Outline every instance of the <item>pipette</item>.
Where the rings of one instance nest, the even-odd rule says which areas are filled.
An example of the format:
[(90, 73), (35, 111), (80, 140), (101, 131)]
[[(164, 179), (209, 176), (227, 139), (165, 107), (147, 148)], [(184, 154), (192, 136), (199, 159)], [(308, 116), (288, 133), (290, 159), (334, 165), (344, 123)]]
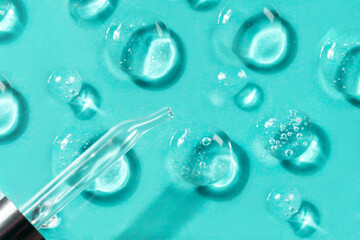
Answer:
[[(75, 160), (63, 171), (58, 175), (23, 206), (19, 210), (4, 196), (0, 198), (0, 240), (5, 239), (43, 239), (41, 235), (35, 229), (39, 229), (67, 205), (71, 201), (91, 184), (94, 180), (131, 149), (142, 135), (157, 126), (174, 117), (170, 108), (166, 108), (160, 111), (146, 117), (120, 123), (111, 129), (88, 149)], [(16, 238), (20, 236), (23, 238)]]

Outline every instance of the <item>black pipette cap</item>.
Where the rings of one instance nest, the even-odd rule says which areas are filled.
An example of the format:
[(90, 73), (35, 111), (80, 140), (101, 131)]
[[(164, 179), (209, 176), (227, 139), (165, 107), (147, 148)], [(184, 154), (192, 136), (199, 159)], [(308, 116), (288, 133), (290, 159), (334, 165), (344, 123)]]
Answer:
[(22, 214), (14, 204), (0, 191), (0, 240), (46, 240), (37, 230)]

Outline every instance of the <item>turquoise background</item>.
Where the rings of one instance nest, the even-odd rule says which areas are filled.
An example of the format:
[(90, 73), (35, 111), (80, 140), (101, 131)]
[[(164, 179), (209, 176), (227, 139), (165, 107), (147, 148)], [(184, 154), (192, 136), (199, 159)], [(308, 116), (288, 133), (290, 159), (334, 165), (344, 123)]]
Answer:
[[(19, 207), (52, 179), (51, 154), (53, 140), (64, 127), (75, 125), (85, 125), (90, 128), (94, 122), (103, 122), (109, 126), (123, 120), (143, 116), (167, 106), (173, 109), (175, 117), (171, 122), (145, 135), (134, 150), (141, 166), (141, 179), (135, 193), (128, 199), (112, 204), (99, 204), (80, 196), (61, 213), (62, 221), (57, 229), (41, 231), (47, 239), (118, 239), (130, 237), (168, 239), (297, 239), (288, 224), (271, 216), (266, 209), (266, 198), (271, 189), (280, 186), (295, 186), (305, 199), (311, 201), (319, 209), (321, 216), (320, 229), (310, 239), (359, 239), (360, 211), (360, 110), (341, 99), (337, 99), (326, 93), (318, 77), (318, 62), (322, 39), (331, 28), (351, 26), (360, 31), (360, 2), (355, 0), (281, 1), (222, 1), (218, 7), (206, 12), (198, 12), (191, 9), (186, 1), (152, 0), (121, 0), (112, 16), (103, 24), (96, 26), (80, 26), (70, 17), (66, 0), (24, 1), (28, 15), (27, 24), (22, 35), (14, 41), (1, 45), (0, 70), (7, 76), (13, 87), (23, 94), (29, 106), (29, 122), (26, 130), (16, 141), (0, 146), (0, 189)], [(273, 74), (257, 73), (243, 67), (248, 77), (239, 81), (238, 90), (247, 82), (254, 82), (261, 86), (265, 94), (265, 102), (258, 111), (249, 113), (241, 111), (233, 103), (229, 91), (219, 84), (217, 77), (220, 72), (230, 72), (240, 69), (233, 69), (215, 60), (210, 39), (222, 7), (235, 5), (247, 12), (244, 19), (261, 12), (265, 6), (275, 6), (283, 18), (290, 22), (296, 31), (298, 42), (298, 50), (294, 61), (283, 71)], [(161, 91), (144, 90), (127, 79), (118, 79), (110, 73), (104, 59), (104, 40), (107, 28), (113, 19), (133, 9), (148, 10), (162, 17), (169, 27), (180, 36), (185, 46), (187, 57), (185, 72), (176, 85)], [(200, 196), (192, 187), (172, 178), (167, 167), (166, 153), (172, 130), (182, 125), (183, 121), (206, 123), (222, 129), (248, 153), (250, 161), (250, 178), (243, 192), (234, 199), (223, 201), (217, 201)], [(296, 108), (306, 112), (328, 135), (331, 145), (331, 154), (326, 165), (321, 171), (309, 176), (292, 175), (278, 164), (269, 164), (254, 151), (255, 128), (258, 120), (268, 114), (280, 114), (284, 108)], [(78, 70), (84, 81), (91, 84), (99, 91), (102, 101), (101, 109), (104, 114), (98, 114), (89, 121), (78, 121), (69, 107), (51, 98), (45, 83), (53, 71), (64, 67), (72, 67)], [(214, 93), (224, 100), (219, 106), (212, 104), (209, 96)]]

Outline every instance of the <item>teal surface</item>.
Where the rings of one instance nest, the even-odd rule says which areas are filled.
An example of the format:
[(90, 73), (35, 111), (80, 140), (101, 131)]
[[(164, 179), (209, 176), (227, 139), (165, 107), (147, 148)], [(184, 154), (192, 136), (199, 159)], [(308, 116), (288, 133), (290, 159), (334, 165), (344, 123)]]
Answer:
[[(0, 68), (15, 89), (22, 93), (29, 106), (29, 121), (25, 132), (14, 141), (0, 145), (0, 189), (20, 207), (53, 178), (51, 152), (54, 139), (62, 129), (75, 125), (85, 125), (90, 129), (92, 124), (101, 122), (108, 127), (123, 120), (144, 116), (167, 106), (173, 109), (175, 117), (171, 122), (150, 132), (136, 145), (134, 150), (141, 168), (139, 185), (131, 197), (111, 204), (106, 202), (99, 203), (80, 196), (61, 213), (61, 224), (55, 229), (41, 231), (47, 239), (143, 239), (298, 239), (288, 224), (271, 216), (266, 207), (266, 197), (275, 186), (296, 186), (304, 199), (311, 201), (318, 209), (321, 215), (321, 222), (318, 230), (308, 239), (360, 239), (359, 227), (360, 223), (360, 109), (341, 99), (336, 99), (327, 94), (319, 79), (318, 73), (319, 57), (322, 39), (330, 29), (350, 26), (359, 31), (360, 1), (321, 0), (317, 1), (223, 1), (212, 10), (200, 12), (190, 8), (187, 1), (173, 0), (121, 0), (112, 16), (103, 24), (95, 26), (78, 25), (70, 15), (66, 1), (54, 0), (24, 1), (28, 17), (24, 31), (18, 39), (0, 46), (1, 55)], [(216, 60), (212, 49), (211, 36), (219, 14), (224, 7), (236, 5), (245, 11), (244, 20), (263, 11), (264, 6), (272, 6), (294, 27), (298, 46), (295, 58), (289, 66), (277, 73), (264, 74), (242, 67), (247, 76), (238, 82), (238, 91), (249, 81), (261, 86), (265, 96), (263, 105), (255, 112), (244, 112), (233, 103), (231, 95), (219, 83), (218, 76), (220, 72), (235, 72), (241, 70), (232, 68)], [(179, 35), (184, 44), (187, 58), (183, 75), (172, 87), (158, 91), (146, 90), (133, 83), (130, 79), (119, 79), (109, 72), (104, 56), (105, 33), (113, 19), (134, 9), (147, 10), (161, 17), (171, 29)], [(244, 190), (233, 199), (218, 201), (200, 195), (192, 187), (172, 178), (168, 166), (166, 156), (173, 129), (183, 126), (182, 122), (211, 124), (223, 130), (247, 152), (250, 163), (250, 176)], [(310, 175), (294, 175), (278, 164), (269, 164), (255, 150), (254, 143), (257, 121), (268, 114), (281, 114), (284, 108), (296, 108), (306, 112), (326, 133), (331, 144), (330, 156), (325, 166), (319, 171)], [(45, 82), (54, 70), (70, 67), (77, 69), (85, 82), (95, 87), (101, 96), (101, 112), (88, 121), (77, 120), (68, 106), (51, 98)], [(221, 100), (219, 104), (214, 104), (211, 100), (214, 94)]]

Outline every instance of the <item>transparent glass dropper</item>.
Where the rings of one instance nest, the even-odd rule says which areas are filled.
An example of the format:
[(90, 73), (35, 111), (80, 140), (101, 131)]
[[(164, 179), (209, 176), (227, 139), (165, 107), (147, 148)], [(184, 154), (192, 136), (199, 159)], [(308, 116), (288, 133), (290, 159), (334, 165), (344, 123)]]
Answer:
[(71, 201), (91, 184), (94, 180), (131, 149), (142, 135), (153, 128), (165, 122), (173, 117), (172, 111), (169, 107), (146, 117), (120, 123), (111, 129), (88, 149), (75, 160), (63, 171), (58, 175), (23, 206), (20, 209), (24, 216), (32, 223), (35, 228), (39, 229), (67, 205)]

